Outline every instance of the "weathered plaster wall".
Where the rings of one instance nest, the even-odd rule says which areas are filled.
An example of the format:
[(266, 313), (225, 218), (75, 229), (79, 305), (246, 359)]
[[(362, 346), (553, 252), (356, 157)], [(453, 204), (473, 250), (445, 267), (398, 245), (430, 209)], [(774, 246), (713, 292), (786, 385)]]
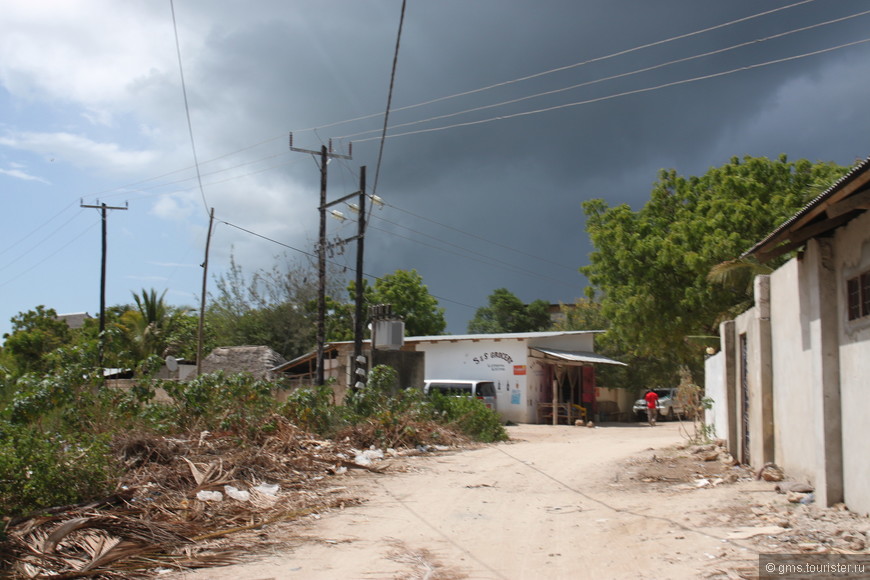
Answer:
[(727, 440), (729, 435), (727, 397), (727, 390), (725, 380), (725, 353), (721, 351), (716, 354), (707, 358), (705, 362), (705, 396), (713, 400), (712, 408), (706, 410), (705, 415), (706, 424), (712, 427), (714, 436)]
[(799, 261), (793, 258), (771, 275), (771, 324), (774, 389), (775, 460), (790, 476), (800, 480), (814, 481), (815, 450), (815, 427), (813, 419), (812, 385), (810, 379), (812, 372), (812, 360), (808, 318), (801, 305), (808, 300), (799, 287)]
[(851, 222), (839, 231), (836, 241), (838, 291), (841, 308), (838, 314), (840, 322), (840, 390), (842, 409), (842, 427), (844, 500), (851, 510), (866, 514), (870, 512), (870, 453), (867, 448), (870, 437), (870, 423), (867, 410), (870, 399), (870, 316), (848, 322), (846, 308), (846, 280), (870, 269), (870, 213), (866, 213)]

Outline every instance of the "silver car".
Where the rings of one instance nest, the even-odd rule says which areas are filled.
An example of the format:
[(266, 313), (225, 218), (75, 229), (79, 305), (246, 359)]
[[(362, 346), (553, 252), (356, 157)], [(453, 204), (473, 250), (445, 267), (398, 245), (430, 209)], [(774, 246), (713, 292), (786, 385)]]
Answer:
[[(678, 417), (683, 415), (683, 410), (678, 404), (676, 400), (677, 388), (670, 388), (666, 389), (652, 389), (658, 396), (657, 408), (658, 410), (658, 418), (663, 421), (676, 419)], [(644, 397), (636, 400), (633, 406), (633, 413), (636, 419), (642, 421), (647, 419), (647, 403)]]

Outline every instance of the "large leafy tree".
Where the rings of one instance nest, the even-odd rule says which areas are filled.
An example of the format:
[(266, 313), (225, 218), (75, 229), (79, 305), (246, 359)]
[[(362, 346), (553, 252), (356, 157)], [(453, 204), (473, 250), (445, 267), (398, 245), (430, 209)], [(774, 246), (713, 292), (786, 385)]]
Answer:
[(648, 365), (659, 382), (675, 381), (680, 365), (699, 373), (703, 352), (686, 337), (716, 334), (719, 321), (734, 316), (746, 293), (710, 281), (707, 276), (713, 266), (736, 257), (760, 240), (848, 169), (831, 163), (790, 162), (783, 156), (776, 160), (764, 158), (732, 158), (730, 162), (699, 177), (681, 177), (674, 170), (661, 171), (646, 206), (635, 212), (627, 205), (610, 207), (600, 198), (584, 202), (588, 233), (594, 246), (589, 265), (581, 269), (591, 283), (590, 292), (601, 296), (602, 314), (612, 323), (608, 338), (634, 360)]
[[(429, 336), (443, 334), (446, 328), (444, 309), (438, 305), (437, 299), (430, 294), (428, 288), (416, 270), (399, 270), (375, 280), (374, 287), (367, 285), (363, 292), (368, 305), (381, 304), (391, 304), (393, 312), (403, 318), (405, 323), (405, 335), (410, 336)], [(352, 297), (355, 286), (351, 285), (350, 290)]]
[(543, 300), (536, 300), (526, 306), (516, 295), (504, 288), (498, 288), (488, 298), (488, 305), (477, 309), (473, 318), (468, 324), (468, 332), (476, 334), (529, 332), (547, 330), (552, 324), (549, 312), (549, 304)]
[(56, 310), (39, 305), (35, 309), (20, 313), (11, 318), (12, 328), (10, 333), (4, 334), (4, 352), (13, 363), (19, 372), (44, 372), (48, 370), (47, 355), (56, 349), (71, 342), (72, 334), (66, 322), (58, 320)]

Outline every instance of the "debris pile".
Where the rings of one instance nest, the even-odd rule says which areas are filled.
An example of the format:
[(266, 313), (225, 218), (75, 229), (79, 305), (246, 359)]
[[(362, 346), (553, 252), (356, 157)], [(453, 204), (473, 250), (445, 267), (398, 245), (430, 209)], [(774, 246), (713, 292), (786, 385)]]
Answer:
[(624, 473), (617, 476), (617, 480), (633, 482), (637, 485), (649, 486), (654, 485), (665, 488), (676, 486), (680, 489), (692, 489), (734, 483), (740, 480), (751, 480), (754, 474), (747, 468), (738, 464), (724, 446), (724, 441), (703, 445), (680, 446), (641, 455), (630, 460), (624, 465)]
[[(360, 503), (337, 478), (354, 469), (380, 473), (389, 466), (385, 457), (424, 452), (414, 449), (403, 451), (356, 448), (349, 437), (337, 441), (321, 440), (279, 417), (271, 422), (275, 429), (255, 442), (241, 440), (237, 435), (203, 432), (189, 438), (168, 438), (147, 434), (130, 434), (115, 442), (115, 455), (126, 469), (115, 495), (100, 502), (45, 510), (39, 515), (7, 522), (5, 539), (0, 544), (0, 565), (17, 578), (57, 577), (138, 578), (154, 577), (156, 570), (176, 570), (230, 564), (249, 551), (250, 537), (244, 536), (273, 523), (313, 516), (323, 511)], [(462, 441), (446, 432), (440, 435), (439, 441)]]

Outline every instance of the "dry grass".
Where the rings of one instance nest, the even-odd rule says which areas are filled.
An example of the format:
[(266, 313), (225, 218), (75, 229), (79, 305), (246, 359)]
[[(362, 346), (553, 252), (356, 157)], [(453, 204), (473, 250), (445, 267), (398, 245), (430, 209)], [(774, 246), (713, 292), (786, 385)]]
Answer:
[[(0, 546), (2, 562), (13, 578), (152, 578), (156, 568), (184, 569), (230, 564), (250, 551), (252, 536), (243, 532), (259, 530), (270, 524), (298, 519), (315, 513), (362, 502), (337, 483), (336, 475), (346, 472), (348, 467), (379, 471), (376, 467), (353, 463), (358, 449), (365, 448), (372, 435), (364, 426), (336, 440), (322, 440), (280, 418), (273, 419), (278, 428), (253, 443), (228, 434), (197, 433), (185, 438), (168, 438), (140, 433), (118, 437), (113, 448), (117, 458), (128, 469), (119, 481), (112, 507), (97, 508), (98, 503), (59, 510), (54, 515), (32, 518), (7, 525), (5, 541)], [(440, 427), (436, 438), (440, 444), (463, 443), (464, 439)], [(244, 502), (226, 496), (227, 484), (250, 494)], [(203, 501), (196, 496), (203, 491), (217, 491), (224, 494), (222, 501)], [(280, 491), (274, 496), (259, 484), (277, 485)]]

